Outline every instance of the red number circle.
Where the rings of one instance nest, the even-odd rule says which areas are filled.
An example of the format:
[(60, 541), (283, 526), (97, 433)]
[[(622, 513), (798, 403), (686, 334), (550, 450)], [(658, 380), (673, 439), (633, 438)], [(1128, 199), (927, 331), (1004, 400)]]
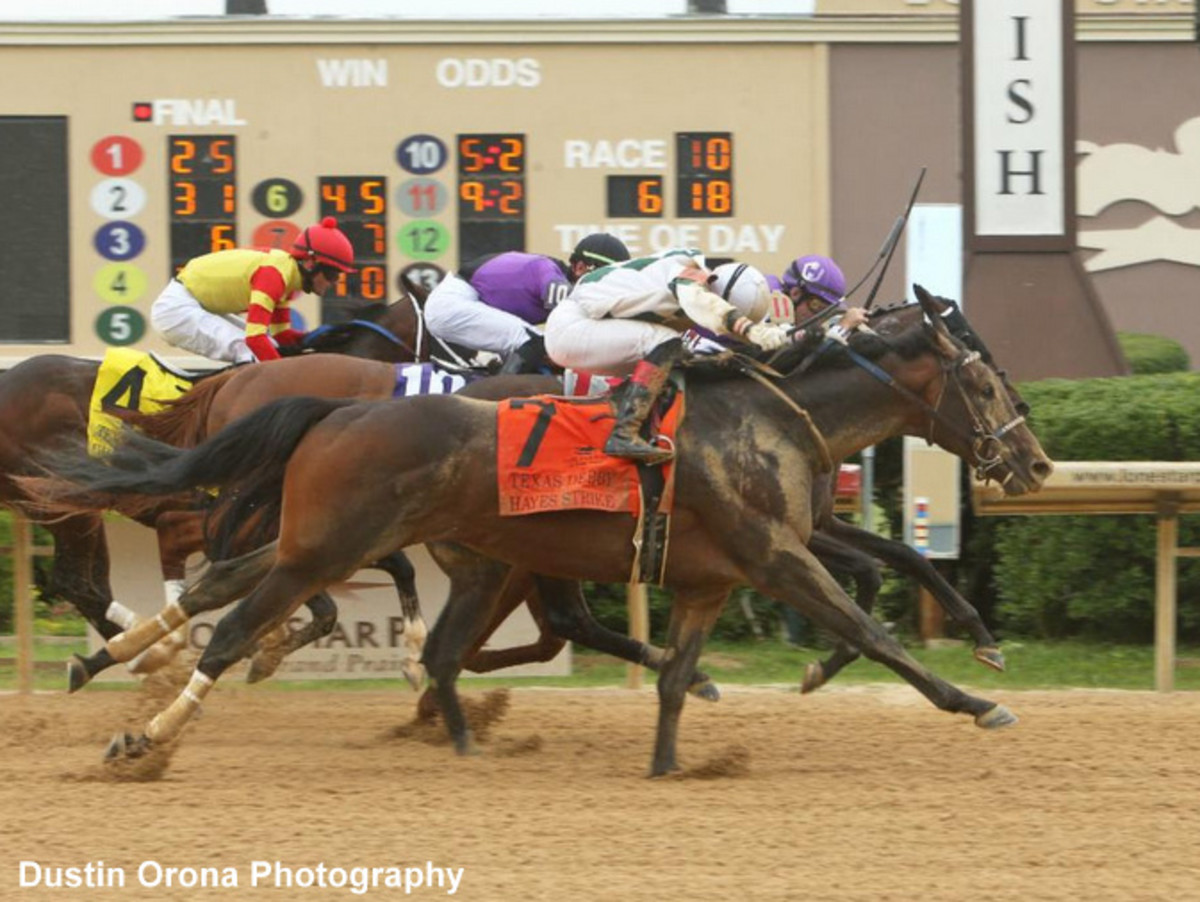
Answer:
[(101, 139), (94, 144), (91, 153), (91, 161), (95, 169), (106, 175), (113, 176), (125, 175), (134, 172), (142, 163), (144, 156), (142, 146), (133, 139), (119, 135), (111, 135)]
[(252, 237), (252, 245), (259, 248), (291, 250), (301, 231), (297, 225), (287, 220), (272, 220), (263, 223), (254, 230)]

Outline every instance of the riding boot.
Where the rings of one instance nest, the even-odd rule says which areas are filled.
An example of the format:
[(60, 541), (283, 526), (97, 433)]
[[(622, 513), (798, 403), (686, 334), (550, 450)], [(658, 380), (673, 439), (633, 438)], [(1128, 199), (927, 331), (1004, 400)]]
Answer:
[(540, 372), (540, 368), (546, 361), (545, 343), (543, 337), (539, 335), (532, 337), (510, 354), (498, 371), (497, 375), (534, 374)]
[(673, 450), (653, 445), (642, 439), (639, 433), (666, 383), (672, 365), (684, 356), (684, 348), (681, 340), (673, 339), (654, 348), (646, 358), (638, 363), (631, 378), (618, 389), (616, 401), (616, 421), (603, 450), (610, 455), (634, 460), (647, 465), (656, 465), (670, 460), (674, 455)]

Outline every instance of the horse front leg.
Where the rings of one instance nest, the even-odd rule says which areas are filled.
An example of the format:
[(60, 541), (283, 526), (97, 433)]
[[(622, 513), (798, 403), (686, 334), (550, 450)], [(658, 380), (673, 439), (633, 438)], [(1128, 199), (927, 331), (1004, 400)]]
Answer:
[(893, 541), (833, 517), (833, 522), (828, 525), (829, 532), (839, 540), (855, 547), (919, 582), (928, 589), (949, 616), (966, 630), (975, 643), (974, 656), (977, 661), (988, 667), (1001, 672), (1005, 670), (1005, 660), (998, 643), (985, 624), (977, 609), (951, 586), (929, 560), (904, 543)]
[(677, 754), (678, 726), (684, 703), (704, 644), (730, 591), (729, 586), (716, 590), (677, 590), (671, 611), (668, 639), (657, 684), (659, 699), (659, 713), (654, 750), (649, 777), (660, 777), (679, 769)]
[[(823, 532), (817, 531), (812, 534), (809, 543), (809, 548), (821, 563), (832, 573), (849, 577), (855, 584), (855, 601), (862, 610), (868, 613), (872, 612), (882, 581), (877, 567), (869, 557), (845, 545)], [(838, 641), (829, 657), (822, 661), (811, 662), (806, 667), (801, 683), (801, 693), (808, 693), (816, 690), (833, 678), (843, 668), (861, 656), (859, 649), (842, 641)]]
[(398, 550), (381, 558), (370, 565), (371, 569), (380, 569), (390, 575), (396, 588), (401, 608), (403, 629), (402, 634), (406, 654), (401, 669), (406, 679), (414, 690), (419, 690), (424, 681), (425, 671), (421, 659), (428, 634), (428, 628), (422, 614), (416, 588), (414, 567), (403, 551)]
[(249, 654), (257, 640), (277, 622), (289, 616), (320, 583), (312, 573), (298, 567), (283, 565), (273, 567), (259, 585), (231, 611), (218, 621), (209, 643), (200, 658), (188, 684), (173, 702), (151, 719), (140, 736), (120, 734), (110, 742), (105, 759), (112, 760), (118, 757), (138, 757), (153, 746), (167, 744), (176, 740), (223, 672)]
[(1017, 718), (1003, 706), (991, 701), (970, 695), (936, 676), (909, 655), (895, 638), (850, 599), (805, 545), (798, 542), (775, 549), (766, 559), (753, 563), (747, 570), (747, 575), (758, 590), (794, 607), (803, 614), (859, 649), (869, 658), (884, 664), (902, 677), (940, 709), (954, 713), (970, 713), (979, 727), (992, 728), (1014, 724)]

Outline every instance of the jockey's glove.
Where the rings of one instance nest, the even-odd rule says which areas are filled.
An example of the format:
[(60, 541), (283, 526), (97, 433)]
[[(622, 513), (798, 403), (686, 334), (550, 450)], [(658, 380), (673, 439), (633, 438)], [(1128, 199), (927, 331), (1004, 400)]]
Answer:
[(781, 325), (768, 323), (751, 323), (742, 333), (747, 340), (768, 351), (778, 349), (790, 344), (792, 340), (791, 331), (786, 327)]

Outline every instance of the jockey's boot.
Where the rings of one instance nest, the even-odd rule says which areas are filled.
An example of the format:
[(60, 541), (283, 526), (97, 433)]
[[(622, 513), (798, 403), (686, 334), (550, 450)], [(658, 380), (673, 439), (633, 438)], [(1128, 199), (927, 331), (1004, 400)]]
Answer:
[(630, 459), (648, 465), (662, 464), (675, 456), (672, 449), (652, 445), (640, 437), (639, 432), (665, 385), (672, 365), (684, 356), (685, 350), (681, 339), (673, 339), (656, 347), (638, 364), (629, 380), (616, 390), (616, 422), (604, 446), (605, 454)]
[(510, 354), (498, 371), (497, 375), (534, 374), (540, 372), (540, 367), (547, 361), (544, 338), (539, 335), (532, 337)]

